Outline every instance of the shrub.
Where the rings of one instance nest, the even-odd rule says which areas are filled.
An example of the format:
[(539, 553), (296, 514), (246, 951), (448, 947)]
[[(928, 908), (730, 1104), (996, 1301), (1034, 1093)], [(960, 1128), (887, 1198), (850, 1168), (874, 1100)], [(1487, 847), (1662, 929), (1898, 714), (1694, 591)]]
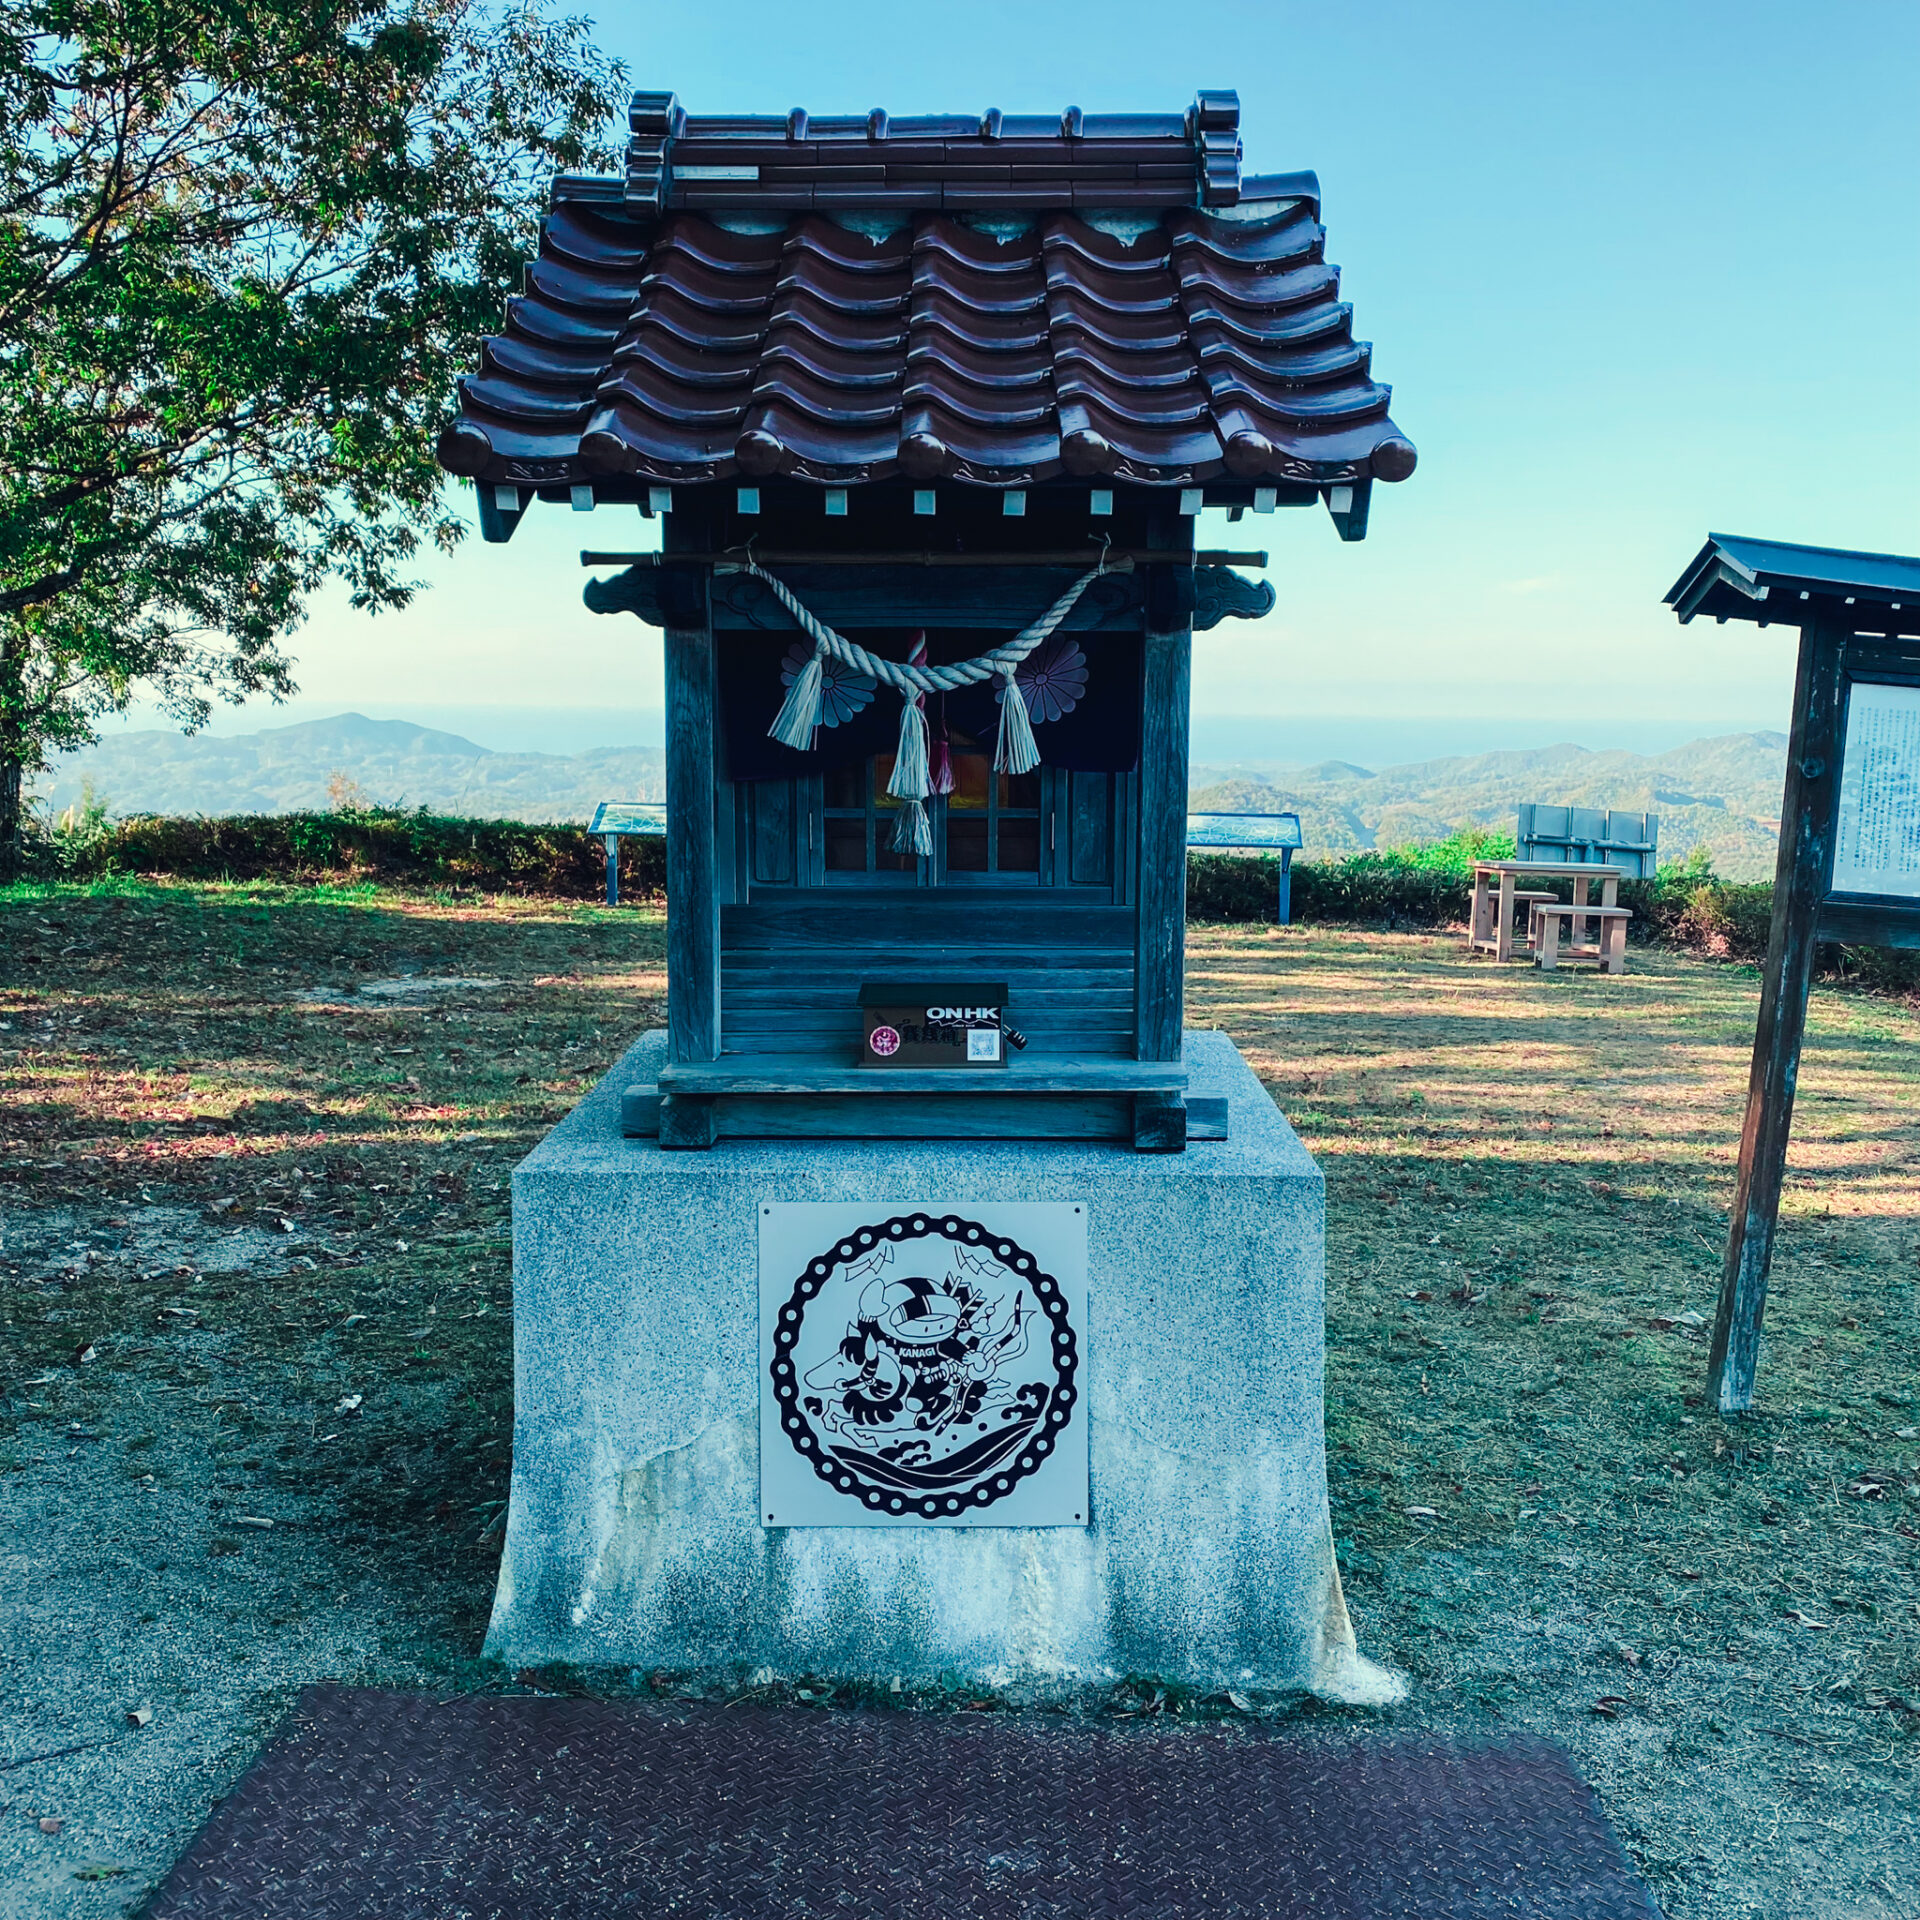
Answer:
[[(1382, 923), (1390, 927), (1434, 927), (1465, 921), (1475, 860), (1512, 858), (1515, 848), (1512, 835), (1466, 828), (1435, 844), (1361, 852), (1336, 860), (1296, 861), (1292, 869), (1291, 914), (1297, 922)], [(1189, 856), (1188, 918), (1211, 922), (1273, 920), (1276, 900), (1276, 863), (1266, 856), (1197, 853)]]
[[(350, 811), (217, 818), (139, 815), (108, 825), (69, 872), (80, 877), (122, 871), (188, 878), (365, 881), (577, 898), (596, 898), (604, 892), (604, 842), (581, 827), (445, 818), (418, 812), (356, 808)], [(622, 846), (622, 897), (635, 900), (664, 898), (665, 842), (633, 836)]]

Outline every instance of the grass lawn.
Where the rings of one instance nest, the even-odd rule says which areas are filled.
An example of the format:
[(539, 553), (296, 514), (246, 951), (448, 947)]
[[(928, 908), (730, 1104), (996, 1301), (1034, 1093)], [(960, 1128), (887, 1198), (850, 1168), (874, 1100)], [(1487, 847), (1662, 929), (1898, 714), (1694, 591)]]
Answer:
[[(1329, 1184), (1328, 1437), (1335, 1521), (1363, 1650), (1413, 1677), (1402, 1726), (1545, 1732), (1571, 1747), (1671, 1915), (1895, 1916), (1920, 1914), (1920, 1406), (1920, 1015), (1895, 1003), (1823, 990), (1815, 994), (1757, 1414), (1727, 1426), (1700, 1404), (1758, 977), (1637, 949), (1624, 979), (1469, 962), (1446, 937), (1244, 927), (1191, 934), (1188, 1017), (1234, 1036), (1325, 1168)], [(478, 1664), (508, 1478), (511, 1402), (507, 1181), (512, 1164), (664, 1007), (663, 926), (651, 912), (344, 891), (127, 884), (0, 893), (0, 1901), (0, 1916), (124, 1913), (138, 1901), (307, 1678), (468, 1687), (502, 1680)], [(1227, 1711), (1174, 1696), (1162, 1712)]]

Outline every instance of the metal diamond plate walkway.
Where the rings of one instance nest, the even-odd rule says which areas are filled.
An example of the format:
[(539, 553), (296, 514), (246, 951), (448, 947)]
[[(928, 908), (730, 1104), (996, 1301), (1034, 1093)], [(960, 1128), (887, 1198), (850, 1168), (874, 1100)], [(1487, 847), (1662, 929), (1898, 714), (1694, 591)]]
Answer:
[(1059, 1718), (655, 1706), (538, 1698), (455, 1698), (317, 1687), (177, 1865), (146, 1910), (157, 1920), (597, 1920), (618, 1915), (714, 1920), (1036, 1920), (1163, 1916), (1199, 1920), (1659, 1920), (1594, 1801), (1558, 1750), (1538, 1741), (1469, 1748), (1422, 1737), (1328, 1738), (1236, 1728), (1111, 1730)]

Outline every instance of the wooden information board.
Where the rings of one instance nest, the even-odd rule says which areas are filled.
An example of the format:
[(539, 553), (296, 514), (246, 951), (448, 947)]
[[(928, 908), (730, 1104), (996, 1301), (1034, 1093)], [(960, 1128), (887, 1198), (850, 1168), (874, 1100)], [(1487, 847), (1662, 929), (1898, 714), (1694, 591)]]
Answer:
[(1683, 623), (1699, 616), (1799, 627), (1800, 642), (1769, 942), (1721, 1293), (1709, 1363), (1709, 1393), (1723, 1416), (1753, 1407), (1762, 1324), (1811, 979), (1823, 943), (1920, 948), (1920, 557), (1848, 552), (1713, 534), (1666, 598)]

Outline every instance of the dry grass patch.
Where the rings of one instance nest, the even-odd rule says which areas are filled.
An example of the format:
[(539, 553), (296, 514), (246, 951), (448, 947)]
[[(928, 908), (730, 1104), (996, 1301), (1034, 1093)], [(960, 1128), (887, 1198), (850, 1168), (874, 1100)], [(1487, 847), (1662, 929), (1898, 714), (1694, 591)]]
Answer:
[[(1475, 1731), (1508, 1724), (1551, 1733), (1574, 1748), (1672, 1914), (1887, 1920), (1920, 1912), (1913, 1764), (1920, 1747), (1920, 1413), (1914, 1404), (1920, 1236), (1920, 1016), (1862, 995), (1816, 994), (1758, 1415), (1730, 1428), (1699, 1405), (1758, 983), (1753, 973), (1636, 952), (1624, 979), (1497, 968), (1438, 936), (1196, 929), (1189, 956), (1191, 1017), (1236, 1037), (1329, 1176), (1329, 1458), (1337, 1526), (1365, 1647), (1415, 1676), (1406, 1722)], [(514, 1162), (664, 1009), (663, 926), (654, 912), (354, 890), (107, 883), (0, 894), (0, 1574), (15, 1600), (0, 1650), (10, 1758), (77, 1751), (7, 1772), (0, 1887), (53, 1918), (134, 1905), (305, 1678), (471, 1685), (495, 1567), (512, 1423), (507, 1178)], [(102, 1862), (128, 1868), (107, 1891), (73, 1876)]]
[(1366, 1647), (1415, 1674), (1414, 1719), (1524, 1724), (1573, 1746), (1674, 1914), (1907, 1915), (1920, 1910), (1920, 1835), (1912, 1797), (1920, 1733), (1920, 1017), (1900, 1004), (1823, 990), (1813, 1000), (1756, 1415), (1731, 1425), (1701, 1403), (1759, 986), (1756, 972), (1636, 952), (1624, 978), (1496, 966), (1447, 937), (1262, 929), (1194, 932), (1189, 941), (1189, 1018), (1232, 1032), (1325, 1168), (1329, 1186), (1328, 1431), (1335, 1518)]

